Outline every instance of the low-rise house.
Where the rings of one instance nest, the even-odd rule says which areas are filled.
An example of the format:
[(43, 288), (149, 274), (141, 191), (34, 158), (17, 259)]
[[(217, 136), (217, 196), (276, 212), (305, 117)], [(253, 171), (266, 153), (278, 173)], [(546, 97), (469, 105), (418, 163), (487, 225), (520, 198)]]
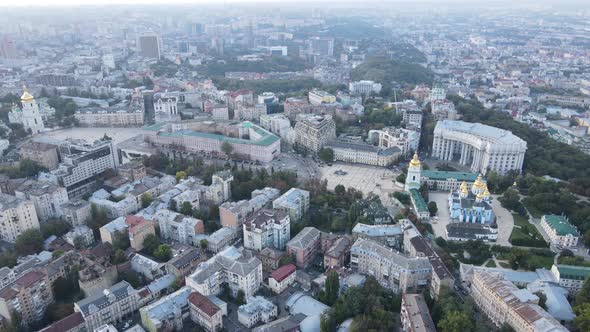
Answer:
[(267, 247), (257, 253), (258, 258), (262, 261), (263, 269), (264, 273), (269, 273), (279, 267), (281, 258), (287, 253), (283, 252), (273, 248)]
[(259, 296), (249, 297), (246, 304), (240, 306), (238, 310), (238, 321), (246, 327), (250, 328), (260, 322), (268, 323), (278, 316), (278, 311), (277, 306), (268, 300), (263, 297)]
[(272, 272), (269, 278), (269, 287), (277, 294), (281, 293), (295, 281), (296, 273), (296, 269), (295, 265), (291, 264), (287, 264), (277, 269)]
[(188, 299), (190, 310), (190, 314), (191, 320), (199, 325), (209, 332), (215, 332), (223, 328), (223, 320), (222, 322), (223, 310), (207, 297), (198, 292), (193, 292), (189, 295)]
[(590, 267), (555, 264), (550, 268), (552, 273), (559, 284), (561, 286), (569, 290), (571, 294), (575, 294), (582, 289), (583, 284), (590, 276)]

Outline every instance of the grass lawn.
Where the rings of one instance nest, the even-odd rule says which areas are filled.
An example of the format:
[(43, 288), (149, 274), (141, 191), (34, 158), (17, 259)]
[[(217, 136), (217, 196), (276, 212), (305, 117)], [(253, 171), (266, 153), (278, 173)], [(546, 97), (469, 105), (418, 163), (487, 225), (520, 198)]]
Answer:
[(549, 270), (550, 270), (553, 264), (554, 258), (554, 257), (541, 256), (537, 255), (532, 255), (528, 257), (528, 263), (536, 268), (545, 268)]
[(506, 268), (510, 269), (511, 267), (509, 263), (503, 262), (499, 262), (499, 263), (502, 268)]
[(497, 267), (495, 262), (493, 261), (495, 260), (490, 259), (486, 264), (486, 265), (484, 266), (493, 268)]
[(515, 225), (510, 236), (510, 242), (514, 245), (519, 245), (533, 247), (547, 247), (546, 243), (543, 238), (534, 225), (528, 223), (528, 219), (518, 214), (513, 214), (514, 220)]

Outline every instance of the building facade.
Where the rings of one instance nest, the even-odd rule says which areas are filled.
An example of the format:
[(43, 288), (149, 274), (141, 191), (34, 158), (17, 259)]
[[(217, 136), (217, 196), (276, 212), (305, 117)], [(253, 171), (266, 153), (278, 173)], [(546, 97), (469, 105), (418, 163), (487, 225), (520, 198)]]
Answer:
[(34, 271), (30, 271), (19, 278), (7, 286), (0, 290), (0, 314), (7, 322), (11, 322), (13, 312), (19, 314), (22, 321), (25, 326), (42, 319), (47, 308), (54, 300), (50, 282), (46, 274), (41, 272)]
[(24, 129), (34, 134), (40, 133), (44, 130), (44, 126), (43, 119), (40, 112), (38, 103), (37, 103), (32, 95), (27, 91), (26, 87), (23, 87), (23, 93), (21, 97), (21, 101), (22, 109), (15, 106), (12, 110), (8, 115), (9, 121), (11, 123), (18, 123), (23, 125)]
[(423, 295), (419, 294), (404, 294), (402, 297), (400, 316), (402, 327), (402, 331), (407, 332), (436, 332), (436, 329)]
[(35, 207), (32, 201), (22, 199), (6, 194), (0, 193), (0, 238), (5, 241), (10, 242), (14, 242), (21, 233), (29, 229), (39, 229), (40, 226)]
[(543, 229), (549, 237), (553, 244), (563, 248), (576, 247), (578, 243), (580, 235), (576, 227), (571, 224), (565, 216), (553, 215), (543, 215), (540, 224)]
[(301, 231), (287, 243), (287, 254), (295, 256), (296, 265), (301, 268), (306, 267), (316, 255), (320, 249), (321, 232), (313, 227), (306, 227)]
[(322, 148), (331, 140), (333, 140), (336, 136), (336, 126), (334, 120), (331, 115), (325, 115), (301, 114), (297, 116), (297, 122), (295, 126), (296, 140), (296, 144), (302, 148), (307, 150), (313, 153), (317, 153)]
[(279, 210), (262, 209), (247, 219), (243, 226), (243, 235), (244, 247), (253, 250), (259, 251), (267, 247), (271, 247), (280, 250), (284, 250), (288, 241), (290, 240), (290, 217), (286, 212)]
[(210, 299), (198, 292), (193, 292), (189, 295), (188, 299), (190, 310), (190, 314), (191, 320), (201, 326), (208, 332), (215, 332), (223, 328), (223, 320), (222, 322), (223, 311), (214, 303)]
[(444, 120), (437, 122), (434, 132), (434, 137), (432, 151), (432, 157), (447, 161), (456, 161), (465, 166), (470, 166), (472, 172), (487, 174), (489, 169), (503, 175), (513, 170), (521, 172), (527, 146), (526, 142), (508, 131), (477, 123), (470, 123), (459, 121)]

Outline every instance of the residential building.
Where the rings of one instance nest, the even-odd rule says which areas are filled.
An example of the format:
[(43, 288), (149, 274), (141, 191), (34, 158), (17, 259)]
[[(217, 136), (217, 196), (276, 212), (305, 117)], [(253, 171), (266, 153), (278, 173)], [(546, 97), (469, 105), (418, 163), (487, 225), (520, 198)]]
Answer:
[(228, 227), (223, 227), (211, 234), (207, 239), (207, 249), (212, 252), (217, 253), (221, 251), (228, 246), (232, 244), (239, 234), (238, 230), (234, 228)]
[(259, 126), (247, 121), (237, 124), (233, 122), (189, 121), (191, 122), (167, 123), (159, 123), (144, 129), (144, 140), (160, 148), (178, 150), (185, 155), (196, 155), (200, 156), (207, 155), (223, 158), (227, 157), (222, 147), (225, 142), (229, 144), (240, 159), (262, 162), (266, 163), (271, 161), (280, 154), (280, 138)]
[(258, 104), (268, 104), (277, 103), (279, 100), (275, 93), (271, 92), (263, 92), (257, 96), (257, 100)]
[(237, 109), (239, 104), (246, 106), (254, 106), (254, 96), (253, 91), (245, 89), (239, 89), (241, 90), (231, 91), (227, 96), (227, 102), (229, 109), (233, 110)]
[(288, 241), (290, 240), (290, 217), (286, 212), (279, 210), (262, 209), (249, 217), (247, 218), (243, 226), (243, 235), (244, 247), (250, 249), (259, 251), (266, 247), (272, 247), (280, 250), (284, 250)]
[(552, 243), (559, 247), (565, 248), (576, 247), (579, 241), (580, 235), (576, 227), (571, 224), (565, 216), (561, 215), (543, 215), (540, 224), (543, 229), (550, 239)]
[(306, 227), (301, 231), (287, 243), (287, 251), (288, 255), (294, 255), (295, 257), (297, 267), (303, 268), (307, 266), (319, 251), (321, 232), (313, 227)]
[(436, 329), (423, 295), (421, 294), (403, 294), (402, 298), (400, 318), (402, 326), (402, 331), (407, 332), (436, 332)]
[(282, 266), (275, 270), (271, 273), (268, 281), (270, 289), (277, 294), (281, 293), (295, 281), (296, 273), (296, 269), (295, 265), (291, 264), (287, 264)]
[(260, 117), (267, 114), (267, 108), (266, 104), (257, 104), (250, 106), (245, 105), (240, 103), (238, 103), (236, 108), (234, 112), (234, 119), (244, 121), (254, 121), (259, 122)]
[(315, 55), (323, 57), (332, 57), (334, 54), (334, 39), (325, 37), (316, 37), (318, 36), (309, 38), (305, 42), (306, 50), (307, 54), (311, 55)]
[(351, 267), (356, 272), (373, 276), (382, 286), (397, 292), (403, 293), (419, 291), (428, 287), (432, 274), (432, 267), (427, 257), (408, 257), (402, 254), (380, 244), (370, 240), (358, 239), (353, 245), (351, 249)]
[(147, 280), (152, 281), (165, 275), (165, 264), (157, 262), (150, 258), (137, 253), (132, 256), (130, 260), (131, 269), (141, 275)]
[(183, 327), (183, 320), (190, 316), (189, 296), (195, 291), (189, 287), (183, 287), (175, 292), (165, 296), (143, 307), (139, 310), (141, 319), (142, 326), (149, 332), (156, 332), (164, 330), (181, 330)]
[(260, 322), (268, 323), (276, 318), (278, 314), (277, 306), (270, 301), (261, 296), (254, 296), (248, 298), (246, 304), (242, 305), (238, 308), (238, 321), (242, 324), (248, 328), (250, 328)]
[(284, 114), (291, 120), (295, 120), (298, 115), (301, 114), (311, 113), (312, 107), (306, 99), (302, 99), (290, 97), (285, 100), (284, 105)]
[(350, 163), (366, 164), (367, 165), (384, 167), (390, 165), (400, 158), (401, 154), (402, 154), (400, 149), (396, 147), (382, 149), (376, 146), (357, 141), (340, 138), (338, 139), (327, 142), (326, 147), (332, 149), (334, 154), (334, 160)]
[(473, 241), (480, 240), (484, 242), (495, 242), (498, 237), (498, 229), (496, 224), (488, 225), (469, 223), (448, 223), (445, 230), (447, 240), (450, 241), (459, 241), (459, 242), (472, 240)]
[(372, 225), (360, 223), (357, 223), (352, 230), (353, 241), (355, 241), (359, 238), (361, 238), (374, 241), (388, 247), (400, 250), (403, 240), (403, 229), (401, 224), (392, 224)]
[(325, 91), (319, 90), (311, 90), (308, 94), (308, 99), (310, 104), (313, 105), (319, 105), (324, 104), (335, 103), (337, 98), (333, 95)]
[(153, 220), (158, 223), (160, 231), (160, 235), (163, 239), (167, 239), (179, 242), (186, 245), (200, 246), (197, 234), (204, 234), (205, 230), (203, 221), (195, 218), (186, 216), (169, 210), (163, 209), (156, 212), (153, 217)]
[(253, 191), (251, 195), (252, 198), (248, 201), (244, 200), (236, 202), (228, 202), (221, 204), (219, 208), (220, 212), (220, 221), (223, 227), (241, 228), (247, 216), (259, 210), (270, 203), (270, 202), (279, 197), (280, 191), (275, 188), (266, 187), (262, 189)]
[(347, 236), (343, 236), (336, 239), (333, 243), (324, 253), (324, 257), (323, 262), (325, 268), (339, 268), (344, 267), (349, 255), (350, 248), (352, 244), (352, 240)]
[(156, 234), (155, 230), (155, 226), (153, 222), (148, 221), (141, 217), (134, 216), (128, 215), (125, 220), (128, 227), (127, 230), (129, 237), (131, 249), (132, 248), (137, 251), (141, 251), (144, 247), (143, 243), (147, 236)]
[(7, 322), (12, 322), (13, 317), (13, 313), (17, 313), (25, 326), (42, 319), (48, 306), (54, 301), (51, 285), (47, 276), (45, 273), (36, 271), (29, 271), (1, 290), (0, 291), (0, 315)]
[(259, 288), (262, 282), (262, 262), (257, 258), (249, 255), (245, 252), (241, 252), (232, 246), (223, 250), (205, 262), (201, 263), (195, 272), (186, 278), (186, 284), (195, 290), (206, 296), (218, 294), (222, 289), (223, 284), (227, 284), (235, 296), (239, 290), (243, 291), (246, 297), (253, 296)]
[(120, 165), (118, 169), (118, 172), (120, 176), (132, 181), (140, 180), (147, 176), (146, 168), (141, 161), (133, 161)]
[(206, 259), (206, 255), (199, 250), (194, 248), (189, 248), (191, 249), (184, 250), (174, 255), (172, 259), (166, 263), (166, 271), (176, 276), (177, 278), (180, 277), (184, 278), (194, 271), (198, 265)]
[(431, 107), (432, 113), (435, 119), (440, 121), (445, 119), (452, 120), (457, 120), (457, 112), (455, 108), (454, 103), (448, 100), (444, 99), (442, 100), (436, 100), (431, 102)]
[(148, 33), (144, 33), (146, 34), (139, 35), (137, 39), (137, 53), (141, 56), (145, 58), (151, 58), (160, 60), (161, 55), (162, 41), (160, 36), (156, 34)]
[(432, 149), (432, 157), (446, 161), (458, 161), (461, 165), (470, 166), (471, 172), (478, 172), (484, 174), (491, 170), (503, 175), (512, 170), (521, 172), (527, 145), (525, 141), (514, 135), (509, 131), (477, 123), (470, 123), (459, 121), (444, 120), (437, 122), (434, 132), (434, 139)]
[(280, 113), (278, 114), (265, 114), (260, 116), (259, 120), (262, 127), (268, 130), (274, 134), (279, 136), (285, 138), (288, 132), (291, 128), (291, 123), (289, 119), (286, 115)]
[(59, 147), (60, 155), (62, 161), (58, 168), (48, 173), (40, 173), (40, 180), (46, 179), (66, 188), (69, 199), (79, 197), (89, 192), (96, 187), (96, 181), (101, 174), (108, 169), (116, 169), (118, 165), (118, 157), (112, 140), (104, 138), (91, 143), (80, 140), (69, 140), (61, 143)]
[(269, 273), (274, 270), (278, 268), (280, 263), (281, 258), (285, 255), (285, 252), (270, 247), (266, 247), (257, 253), (257, 257), (262, 261), (263, 269), (263, 273)]
[(41, 142), (36, 142), (31, 140), (25, 143), (20, 147), (19, 152), (21, 159), (29, 159), (36, 162), (50, 170), (57, 168), (59, 161), (57, 147), (53, 145)]
[(297, 117), (297, 122), (295, 126), (296, 142), (300, 147), (316, 154), (322, 148), (330, 141), (336, 138), (336, 126), (334, 120), (331, 115), (299, 114)]
[(480, 271), (474, 273), (473, 280), (471, 287), (471, 294), (476, 304), (483, 313), (498, 327), (506, 323), (510, 326), (517, 332), (552, 331), (569, 331), (537, 304), (540, 302), (538, 297), (526, 289), (520, 289), (509, 281), (505, 280), (501, 274), (497, 273)]
[(359, 81), (349, 82), (349, 90), (352, 95), (369, 95), (374, 93), (376, 94), (380, 93), (381, 89), (382, 89), (382, 85), (373, 81), (367, 80), (363, 80)]
[(46, 221), (53, 218), (60, 218), (62, 215), (61, 205), (68, 201), (68, 197), (65, 188), (57, 186), (54, 183), (34, 180), (28, 180), (15, 189), (15, 196), (24, 200), (28, 200), (32, 201), (35, 207), (39, 221)]
[(78, 312), (74, 312), (68, 316), (56, 322), (55, 322), (39, 331), (40, 332), (86, 332), (85, 322), (83, 316)]
[(557, 265), (554, 264), (551, 269), (553, 275), (559, 284), (561, 286), (569, 290), (571, 294), (575, 294), (581, 290), (585, 281), (590, 277), (590, 267), (557, 264)]
[(276, 209), (283, 210), (288, 213), (291, 221), (299, 221), (308, 210), (310, 205), (310, 194), (308, 191), (297, 188), (292, 188), (286, 192), (278, 198), (273, 201), (273, 208)]
[(214, 332), (223, 329), (223, 320), (222, 322), (223, 311), (207, 297), (196, 291), (190, 294), (188, 298), (191, 320), (199, 325), (209, 332)]
[(91, 204), (87, 201), (80, 199), (73, 199), (61, 205), (61, 209), (63, 214), (63, 219), (73, 226), (85, 225), (91, 216)]
[(88, 107), (79, 109), (74, 113), (75, 119), (79, 121), (80, 126), (89, 127), (122, 127), (143, 126), (145, 119), (145, 108), (136, 108), (117, 105), (108, 108), (94, 107)]
[(100, 189), (92, 194), (93, 195), (89, 198), (89, 202), (105, 212), (108, 219), (120, 218), (136, 212), (139, 208), (138, 199), (132, 195), (120, 196), (114, 195), (108, 192), (104, 189)]
[(39, 229), (40, 226), (35, 207), (33, 202), (28, 200), (24, 200), (20, 198), (2, 193), (0, 193), (0, 238), (5, 241), (10, 242), (14, 242), (19, 235), (26, 230), (31, 229)]
[(86, 323), (87, 330), (93, 330), (104, 324), (117, 323), (130, 316), (139, 309), (139, 294), (130, 284), (125, 281), (121, 281), (100, 293), (87, 297), (80, 301), (74, 303), (74, 311), (81, 313)]
[(287, 332), (297, 332), (301, 331), (302, 322), (308, 317), (303, 314), (295, 314), (283, 317), (269, 323), (253, 328), (251, 332), (272, 332), (276, 331)]
[(68, 233), (66, 233), (63, 237), (66, 242), (71, 245), (77, 248), (80, 246), (84, 247), (88, 247), (92, 245), (95, 241), (92, 229), (85, 225), (74, 226)]

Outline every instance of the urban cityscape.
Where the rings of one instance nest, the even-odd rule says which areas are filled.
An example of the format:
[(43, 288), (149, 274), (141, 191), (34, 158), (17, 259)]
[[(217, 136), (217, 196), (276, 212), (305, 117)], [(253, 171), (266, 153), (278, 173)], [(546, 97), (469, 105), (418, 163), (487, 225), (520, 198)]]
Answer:
[(29, 0), (0, 4), (0, 331), (83, 332), (247, 332), (486, 332), (590, 332), (590, 3), (581, 0), (497, 1), (434, 0), (302, 1), (259, 0), (190, 1), (128, 0), (55, 1)]

